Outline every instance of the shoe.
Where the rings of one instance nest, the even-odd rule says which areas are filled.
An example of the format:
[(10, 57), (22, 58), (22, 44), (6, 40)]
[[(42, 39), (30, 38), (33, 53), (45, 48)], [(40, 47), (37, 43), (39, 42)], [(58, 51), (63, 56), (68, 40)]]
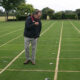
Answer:
[(28, 60), (23, 63), (26, 64), (27, 64), (31, 61), (29, 60)]
[(34, 64), (35, 66), (35, 62), (31, 61), (33, 66)]

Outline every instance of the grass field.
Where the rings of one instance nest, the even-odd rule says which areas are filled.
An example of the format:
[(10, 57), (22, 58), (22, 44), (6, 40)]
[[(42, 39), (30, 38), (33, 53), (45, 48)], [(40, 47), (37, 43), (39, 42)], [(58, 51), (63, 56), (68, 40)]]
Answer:
[(40, 38), (38, 40), (37, 50), (36, 59), (36, 65), (32, 65), (31, 63), (27, 65), (24, 65), (23, 62), (24, 62), (26, 58), (25, 59), (24, 42), (23, 32), (24, 30), (24, 23), (26, 22), (0, 22), (0, 80), (48, 80), (45, 78), (49, 78), (49, 80), (80, 80), (80, 21), (76, 21), (72, 20), (71, 21), (67, 20), (59, 21), (55, 20), (57, 21), (42, 21), (43, 25), (43, 26)]

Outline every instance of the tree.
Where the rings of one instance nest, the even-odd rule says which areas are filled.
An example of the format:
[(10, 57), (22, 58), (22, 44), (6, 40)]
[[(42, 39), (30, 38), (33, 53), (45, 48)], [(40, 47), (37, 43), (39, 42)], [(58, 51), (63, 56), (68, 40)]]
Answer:
[(76, 12), (78, 19), (80, 19), (80, 9), (78, 9), (74, 12)]
[(4, 13), (2, 9), (0, 9), (0, 16), (4, 15)]
[(74, 14), (76, 12), (71, 10), (67, 10), (66, 9), (65, 14)]
[(16, 11), (17, 15), (18, 16), (16, 16), (18, 20), (20, 17), (24, 17), (25, 20), (25, 17), (32, 13), (34, 10), (33, 6), (31, 4), (27, 4), (23, 3), (22, 4), (18, 6)]
[(8, 22), (8, 15), (9, 11), (14, 10), (18, 7), (17, 6), (21, 4), (21, 3), (25, 3), (25, 0), (0, 0), (0, 6), (1, 6), (5, 9), (6, 15), (6, 19)]
[(54, 16), (55, 19), (62, 19), (62, 11), (55, 13)]
[(76, 19), (77, 17), (74, 11), (66, 10), (68, 11), (61, 11), (57, 12), (53, 15), (53, 19)]
[(30, 13), (31, 14), (34, 10), (33, 6), (31, 4), (27, 4), (23, 3), (22, 4), (18, 6), (16, 12), (17, 10), (17, 14), (22, 15), (29, 14)]
[(43, 9), (42, 12), (42, 18), (46, 19), (48, 15), (51, 19), (52, 18), (54, 11), (54, 10), (47, 7)]
[(65, 19), (76, 19), (77, 17), (75, 11), (70, 10), (66, 10), (65, 13)]

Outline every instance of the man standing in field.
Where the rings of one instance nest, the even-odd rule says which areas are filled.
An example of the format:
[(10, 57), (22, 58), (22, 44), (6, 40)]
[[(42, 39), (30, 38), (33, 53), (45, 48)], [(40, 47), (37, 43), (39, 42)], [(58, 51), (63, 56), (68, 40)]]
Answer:
[[(25, 48), (26, 60), (24, 64), (27, 64), (31, 61), (33, 65), (35, 65), (35, 61), (36, 51), (37, 42), (39, 35), (40, 37), (41, 27), (42, 26), (41, 23), (40, 19), (41, 15), (41, 11), (37, 10), (35, 10), (32, 15), (27, 18), (25, 26), (24, 35)], [(30, 56), (29, 49), (30, 44), (31, 42), (32, 50), (32, 56), (30, 60)]]

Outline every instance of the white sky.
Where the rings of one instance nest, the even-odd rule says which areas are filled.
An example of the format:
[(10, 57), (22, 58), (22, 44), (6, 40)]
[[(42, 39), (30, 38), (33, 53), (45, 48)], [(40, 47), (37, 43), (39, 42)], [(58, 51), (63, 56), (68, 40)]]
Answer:
[[(56, 11), (69, 10), (74, 10), (80, 8), (80, 0), (25, 0), (28, 2), (25, 2), (31, 4), (35, 7), (34, 8), (40, 9), (40, 10), (44, 8), (44, 7), (48, 7), (54, 9)], [(1, 6), (0, 8), (1, 10)]]
[(80, 8), (80, 0), (27, 0), (27, 3), (31, 4), (35, 7), (34, 8), (40, 9), (40, 10), (44, 8), (44, 7), (48, 7), (54, 9), (55, 11), (66, 10), (74, 10)]

